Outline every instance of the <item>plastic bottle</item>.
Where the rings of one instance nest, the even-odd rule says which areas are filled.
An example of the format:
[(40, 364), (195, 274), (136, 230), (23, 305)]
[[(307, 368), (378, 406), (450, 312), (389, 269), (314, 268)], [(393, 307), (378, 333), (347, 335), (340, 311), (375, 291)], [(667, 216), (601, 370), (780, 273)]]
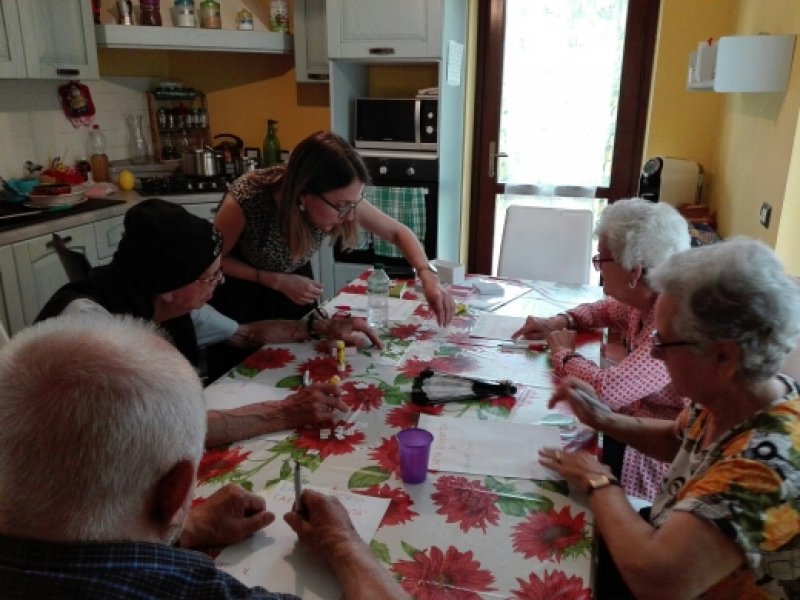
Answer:
[(174, 23), (176, 27), (196, 27), (197, 23), (194, 0), (175, 0), (173, 9)]
[(277, 121), (270, 119), (268, 123), (267, 133), (264, 139), (262, 151), (263, 161), (263, 166), (266, 167), (281, 163), (280, 148), (280, 142), (277, 136)]
[(100, 130), (99, 125), (95, 124), (90, 131), (87, 139), (86, 152), (90, 157), (89, 160), (91, 167), (92, 178), (96, 182), (110, 181), (109, 176), (109, 166), (108, 157), (105, 152), (106, 148), (106, 142), (105, 138)]
[(383, 263), (375, 263), (373, 271), (367, 280), (368, 310), (367, 320), (369, 325), (376, 328), (384, 328), (388, 326), (389, 307), (388, 306), (389, 298), (390, 280), (384, 269)]

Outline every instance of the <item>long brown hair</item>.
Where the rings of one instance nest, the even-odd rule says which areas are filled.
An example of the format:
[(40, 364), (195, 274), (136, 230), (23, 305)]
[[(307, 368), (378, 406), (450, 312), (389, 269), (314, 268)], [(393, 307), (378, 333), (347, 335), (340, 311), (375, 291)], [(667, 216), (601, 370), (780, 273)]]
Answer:
[[(281, 230), (285, 233), (291, 256), (295, 258), (305, 256), (311, 247), (312, 237), (308, 222), (299, 209), (299, 198), (304, 194), (322, 195), (329, 191), (345, 187), (357, 180), (369, 184), (369, 175), (362, 159), (349, 143), (339, 135), (329, 131), (319, 131), (301, 141), (290, 154), (284, 177), (278, 214)], [(332, 244), (341, 237), (343, 249), (351, 249), (357, 242), (358, 224), (353, 220), (340, 223), (330, 232)]]

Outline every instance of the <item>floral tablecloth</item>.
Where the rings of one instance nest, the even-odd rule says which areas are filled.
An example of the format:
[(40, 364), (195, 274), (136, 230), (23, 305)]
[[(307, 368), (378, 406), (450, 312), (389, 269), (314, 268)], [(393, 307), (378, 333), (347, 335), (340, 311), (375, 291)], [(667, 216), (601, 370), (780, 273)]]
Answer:
[[(363, 349), (348, 358), (342, 397), (351, 409), (347, 414), (337, 413), (332, 423), (254, 439), (207, 452), (200, 465), (197, 503), (227, 482), (236, 482), (253, 491), (269, 490), (283, 480), (290, 480), (295, 459), (304, 467), (308, 484), (392, 499), (371, 546), (375, 554), (415, 598), (533, 598), (588, 599), (592, 597), (593, 549), (593, 518), (581, 497), (572, 497), (565, 483), (431, 471), (425, 483), (411, 486), (400, 481), (395, 434), (399, 429), (415, 426), (420, 413), (530, 423), (537, 423), (548, 411), (545, 405), (554, 385), (547, 352), (499, 352), (497, 342), (468, 337), (477, 314), (472, 312), (456, 317), (450, 327), (439, 329), (426, 307), (412, 292), (404, 297), (419, 304), (408, 323), (394, 323), (382, 334), (385, 350)], [(337, 372), (337, 364), (323, 343), (278, 345), (261, 348), (217, 383), (229, 386), (255, 380), (285, 393), (299, 387), (307, 370), (314, 382), (326, 381)], [(411, 379), (427, 366), (441, 372), (515, 381), (519, 386), (517, 396), (423, 408), (410, 402)], [(599, 288), (521, 281), (530, 288), (524, 295), (497, 309), (498, 313), (521, 316), (526, 314), (549, 315), (601, 296)], [(600, 357), (600, 334), (580, 339), (584, 355)], [(347, 435), (320, 435), (320, 431), (345, 427), (356, 422)], [(365, 282), (358, 281), (345, 288), (348, 293), (365, 293)], [(277, 581), (272, 591), (281, 591)]]

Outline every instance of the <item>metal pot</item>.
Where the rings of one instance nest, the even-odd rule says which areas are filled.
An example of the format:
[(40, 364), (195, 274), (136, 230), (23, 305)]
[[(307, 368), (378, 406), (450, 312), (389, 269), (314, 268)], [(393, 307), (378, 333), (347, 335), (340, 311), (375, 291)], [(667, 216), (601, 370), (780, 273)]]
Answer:
[(185, 175), (208, 177), (216, 176), (221, 173), (220, 165), (221, 161), (220, 154), (209, 147), (182, 152), (182, 168)]

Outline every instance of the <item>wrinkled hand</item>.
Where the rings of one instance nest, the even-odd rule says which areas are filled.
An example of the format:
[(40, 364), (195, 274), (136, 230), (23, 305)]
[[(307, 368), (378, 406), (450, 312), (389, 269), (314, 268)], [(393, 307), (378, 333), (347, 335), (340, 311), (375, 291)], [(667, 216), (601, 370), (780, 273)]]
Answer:
[(304, 276), (292, 274), (282, 274), (279, 278), (279, 284), (274, 288), (285, 295), (293, 302), (298, 305), (304, 305), (311, 304), (319, 299), (323, 291), (322, 285)]
[(455, 302), (453, 298), (439, 283), (437, 278), (429, 283), (426, 281), (423, 285), (423, 292), (430, 308), (435, 315), (439, 326), (447, 326), (451, 321), (455, 313)]
[(332, 340), (343, 340), (346, 345), (360, 346), (365, 345), (364, 335), (376, 348), (383, 349), (383, 344), (375, 330), (367, 324), (366, 319), (359, 317), (349, 317), (345, 318), (340, 318), (328, 319), (319, 321), (324, 335)]
[[(558, 402), (567, 402), (575, 416), (584, 424), (594, 429), (603, 431), (607, 426), (609, 419), (613, 419), (613, 415), (607, 407), (601, 409), (602, 401), (597, 396), (591, 385), (573, 376), (568, 376), (562, 380), (548, 402), (548, 408), (552, 409)], [(597, 404), (588, 402), (576, 390), (580, 390), (596, 400)]]
[(512, 340), (521, 337), (528, 339), (543, 339), (552, 331), (563, 328), (563, 318), (558, 316), (547, 318), (542, 318), (531, 316), (526, 317), (525, 324), (512, 335)]
[(302, 494), (302, 503), (307, 515), (307, 520), (297, 512), (292, 511), (285, 514), (284, 519), (291, 528), (297, 533), (299, 541), (319, 557), (329, 562), (342, 554), (350, 545), (363, 543), (354, 528), (345, 508), (337, 498), (307, 489)]
[(576, 346), (576, 334), (575, 330), (561, 329), (547, 333), (546, 340), (553, 354), (562, 350), (574, 350)]
[(223, 546), (238, 542), (269, 525), (275, 518), (274, 514), (267, 511), (265, 501), (262, 496), (248, 492), (238, 485), (228, 484), (191, 509), (180, 537), (180, 546), (186, 548)]
[(349, 407), (341, 398), (341, 390), (338, 386), (328, 383), (317, 383), (304, 388), (282, 400), (280, 404), (287, 428), (295, 428), (310, 424), (314, 424), (331, 420), (334, 410), (348, 411)]
[(557, 448), (541, 448), (539, 452), (539, 461), (541, 465), (558, 473), (575, 490), (585, 491), (589, 474), (599, 474), (612, 475), (610, 468), (606, 465), (598, 461), (594, 455), (585, 451), (568, 452)]

